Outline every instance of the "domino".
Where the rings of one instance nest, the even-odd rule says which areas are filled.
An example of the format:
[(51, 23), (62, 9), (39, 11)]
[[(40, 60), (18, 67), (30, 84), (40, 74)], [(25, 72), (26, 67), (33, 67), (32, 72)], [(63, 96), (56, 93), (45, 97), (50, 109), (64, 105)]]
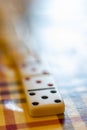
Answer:
[(65, 107), (64, 102), (61, 96), (53, 79), (51, 75), (47, 75), (47, 76), (42, 75), (42, 76), (27, 77), (26, 76), (23, 80), (24, 89), (26, 94), (26, 97), (29, 108), (29, 112), (30, 116), (35, 117), (46, 116), (59, 114), (64, 113), (64, 111)]
[(42, 62), (36, 62), (38, 61), (33, 62), (31, 61), (24, 64), (22, 64), (18, 67), (20, 67), (20, 72), (22, 77), (27, 76), (32, 76), (39, 75), (43, 75), (41, 74), (46, 75), (51, 74), (50, 67), (49, 69), (48, 65)]
[[(29, 49), (27, 52), (27, 48), (26, 48), (24, 43), (21, 43), (21, 42), (16, 35), (14, 26), (10, 18), (9, 19), (9, 20), (7, 19), (6, 14), (8, 14), (7, 11), (4, 14), (2, 11), (3, 17), (1, 17), (2, 23), (2, 29), (0, 33), (1, 34), (0, 39), (2, 44), (2, 48), (7, 47), (5, 48), (8, 52), (8, 54), (11, 59), (15, 64), (15, 65), (17, 68), (18, 72), (23, 84), (24, 88), (25, 94), (29, 108), (29, 112), (30, 116), (35, 117), (46, 116), (50, 115), (54, 115), (64, 113), (65, 107), (64, 102), (54, 81), (52, 75), (47, 72), (49, 72), (47, 68), (45, 67), (43, 63), (37, 62), (31, 58), (29, 51), (31, 52)], [(33, 56), (37, 58), (37, 57), (33, 52), (32, 54)], [(9, 26), (9, 29), (11, 30), (8, 30), (8, 26)], [(3, 25), (7, 24), (6, 25), (6, 26)], [(8, 24), (7, 23), (8, 20)], [(23, 47), (20, 47), (21, 46)]]

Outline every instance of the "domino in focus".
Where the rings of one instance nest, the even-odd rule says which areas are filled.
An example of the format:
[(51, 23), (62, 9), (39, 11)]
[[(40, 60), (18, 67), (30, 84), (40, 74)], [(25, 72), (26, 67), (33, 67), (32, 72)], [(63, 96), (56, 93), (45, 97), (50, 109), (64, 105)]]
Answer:
[(23, 80), (24, 88), (26, 95), (29, 108), (29, 110), (30, 116), (35, 117), (43, 116), (54, 115), (64, 113), (64, 111), (65, 107), (64, 102), (61, 96), (53, 79), (51, 75), (47, 75), (49, 76), (41, 76), (25, 77)]

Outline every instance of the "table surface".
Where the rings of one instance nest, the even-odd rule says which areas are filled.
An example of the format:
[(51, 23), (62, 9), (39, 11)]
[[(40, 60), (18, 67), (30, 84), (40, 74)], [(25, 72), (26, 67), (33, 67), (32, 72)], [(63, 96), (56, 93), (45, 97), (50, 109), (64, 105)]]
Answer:
[(59, 1), (55, 0), (55, 2), (51, 0), (47, 0), (41, 1), (39, 0), (33, 1), (33, 3), (30, 9), (29, 7), (24, 18), (22, 15), (22, 20), (20, 24), (22, 28), (21, 31), (21, 38), (22, 36), (27, 40), (26, 32), (29, 27), (29, 35), (32, 35), (36, 43), (32, 43), (32, 47), (36, 50), (37, 54), (41, 56), (47, 60), (52, 71), (55, 81), (57, 84), (65, 103), (65, 114), (37, 118), (33, 118), (29, 116), (25, 95), (17, 70), (15, 66), (11, 66), (12, 63), (5, 53), (1, 49), (0, 54), (0, 130), (37, 130), (41, 129), (46, 130), (87, 130), (87, 36), (86, 38), (87, 32), (87, 11), (86, 7), (87, 3), (86, 0), (74, 0), (68, 1), (70, 0), (63, 1), (65, 0)]

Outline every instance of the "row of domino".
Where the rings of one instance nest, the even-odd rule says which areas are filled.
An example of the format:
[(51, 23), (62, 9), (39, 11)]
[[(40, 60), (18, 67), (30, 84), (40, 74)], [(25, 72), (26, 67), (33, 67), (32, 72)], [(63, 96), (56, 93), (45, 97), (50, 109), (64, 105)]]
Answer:
[(23, 82), (26, 95), (28, 104), (29, 105), (29, 109), (30, 115), (34, 117), (37, 116), (37, 117), (39, 116), (43, 116), (59, 114), (64, 113), (64, 103), (59, 92), (57, 88), (57, 86), (54, 81), (52, 74), (51, 74), (49, 69), (48, 68), (45, 64), (46, 63), (40, 62), (36, 62), (32, 63), (30, 62), (29, 64), (29, 62), (24, 65), (25, 66), (20, 67), (20, 72), (23, 78)]
[[(35, 117), (43, 116), (54, 115), (64, 113), (65, 106), (64, 103), (63, 99), (62, 99), (56, 84), (55, 83), (52, 75), (48, 66), (42, 61), (38, 61), (33, 57), (29, 55), (28, 55), (22, 63), (20, 63), (17, 61), (15, 56), (12, 56), (12, 58), (16, 64), (16, 66), (18, 70), (19, 75), (20, 75), (23, 86), (25, 93), (29, 110), (29, 112), (30, 116)], [(20, 51), (22, 44), (19, 48)]]
[[(9, 57), (10, 57), (16, 66), (17, 69), (21, 79), (25, 93), (27, 101), (27, 103), (29, 107), (29, 112), (30, 116), (35, 117), (43, 116), (54, 115), (64, 113), (65, 106), (64, 103), (63, 99), (62, 99), (56, 84), (55, 83), (52, 74), (50, 72), (50, 68), (49, 70), (47, 66), (44, 62), (40, 61), (37, 61), (33, 56), (29, 55), (28, 55), (24, 57), (21, 57), (25, 59), (20, 62), (19, 62), (17, 57), (15, 55), (16, 51), (15, 49), (15, 54), (13, 51), (9, 51), (8, 53)], [(20, 51), (18, 52), (22, 51), (21, 49), (22, 45), (20, 44), (21, 45), (16, 48)], [(15, 48), (11, 48), (14, 46), (9, 46), (7, 47), (11, 49), (9, 50), (13, 50)]]
[[(0, 42), (7, 52), (9, 57), (10, 57), (13, 63), (15, 64), (22, 82), (26, 97), (28, 106), (29, 106), (29, 114), (34, 117), (45, 116), (59, 114), (64, 113), (65, 106), (64, 103), (63, 99), (62, 99), (58, 89), (57, 90), (57, 86), (54, 81), (53, 78), (52, 74), (51, 74), (49, 69), (47, 67), (44, 62), (36, 60), (29, 52), (25, 46), (25, 44), (24, 44), (20, 41), (19, 40), (14, 30), (15, 30), (14, 27), (11, 21), (8, 21), (11, 23), (10, 26), (10, 32), (7, 31), (7, 28), (3, 28), (0, 36)], [(6, 25), (6, 21), (5, 15), (2, 19), (3, 21), (3, 18)]]

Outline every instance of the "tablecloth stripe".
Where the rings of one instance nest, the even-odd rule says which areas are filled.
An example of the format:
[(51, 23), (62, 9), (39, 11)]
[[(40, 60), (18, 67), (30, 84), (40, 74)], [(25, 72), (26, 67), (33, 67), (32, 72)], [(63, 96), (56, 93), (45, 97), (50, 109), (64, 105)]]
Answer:
[[(81, 120), (84, 122), (87, 127), (87, 115), (86, 117), (87, 113), (87, 107), (85, 103), (84, 103), (80, 93), (76, 93), (74, 90), (73, 93), (69, 94), (69, 95), (74, 103), (74, 104), (76, 108), (77, 111), (78, 109), (78, 112), (80, 115)], [(81, 106), (83, 105), (83, 110)]]
[[(6, 127), (7, 128), (7, 130), (16, 130), (18, 128), (19, 130), (20, 128), (27, 128), (28, 127), (28, 128), (32, 128), (32, 127), (40, 127), (40, 126), (45, 126), (45, 125), (55, 125), (55, 124), (60, 124), (60, 122), (58, 120), (46, 120), (46, 121), (40, 121), (40, 122), (38, 121), (37, 122), (31, 122), (29, 123), (29, 122), (28, 123), (27, 122), (26, 123), (20, 123), (20, 124), (10, 124), (5, 126), (0, 126), (0, 130), (1, 130), (2, 127), (2, 130), (3, 130), (3, 128), (5, 128)], [(8, 129), (9, 128), (9, 129)], [(11, 129), (10, 128), (11, 128)], [(12, 129), (13, 128), (13, 129)]]
[(4, 81), (6, 82), (0, 82), (0, 87), (8, 87), (6, 86), (14, 87), (16, 85), (21, 85), (21, 82), (19, 81), (14, 82), (16, 81), (13, 82), (8, 82)]
[(9, 90), (1, 91), (0, 93), (1, 97), (2, 95), (6, 95), (17, 94), (24, 94), (24, 92), (21, 88), (20, 90), (15, 90), (7, 91)]
[(26, 101), (26, 99), (24, 98), (20, 99), (8, 99), (2, 100), (4, 99), (0, 100), (0, 104), (5, 104), (9, 102), (14, 102), (18, 104), (19, 103), (25, 103)]
[[(15, 119), (13, 111), (8, 111), (8, 109), (6, 108), (3, 109), (5, 118), (5, 123), (8, 125), (12, 123), (15, 124)], [(10, 99), (10, 95), (6, 95), (6, 98), (9, 99)], [(8, 90), (8, 87), (5, 89)], [(8, 127), (6, 127), (7, 129), (8, 130)], [(16, 130), (16, 125), (15, 128)]]

